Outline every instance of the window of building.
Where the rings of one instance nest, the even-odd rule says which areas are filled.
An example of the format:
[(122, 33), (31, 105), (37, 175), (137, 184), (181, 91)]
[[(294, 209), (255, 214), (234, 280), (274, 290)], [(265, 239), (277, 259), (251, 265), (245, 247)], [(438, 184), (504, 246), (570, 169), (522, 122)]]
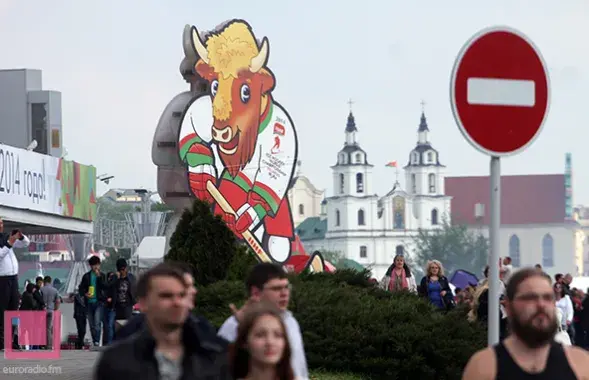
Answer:
[(298, 208), (299, 212), (299, 215), (302, 215), (300, 216), (304, 215), (304, 206), (303, 204), (299, 204)]
[(360, 209), (359, 211), (358, 209), (358, 225), (360, 226), (364, 226), (365, 224), (365, 215), (364, 210)]
[(512, 260), (512, 264), (515, 268), (520, 266), (520, 241), (517, 235), (512, 235), (509, 241), (509, 256)]
[(417, 193), (416, 188), (416, 176), (415, 174), (411, 174), (411, 185), (412, 191), (413, 193)]
[(358, 193), (362, 193), (364, 192), (363, 179), (363, 174), (361, 173), (357, 173), (356, 176), (356, 185), (357, 191)]
[(367, 258), (367, 247), (365, 246), (360, 246), (360, 258)]
[(429, 192), (431, 193), (435, 193), (436, 191), (436, 179), (435, 174), (431, 173), (428, 176)]
[(432, 152), (428, 152), (427, 155), (427, 160), (429, 164), (434, 163), (434, 153)]
[(340, 226), (340, 212), (341, 211), (337, 210), (335, 212), (336, 225), (335, 223), (336, 226)]
[(542, 243), (542, 267), (554, 267), (554, 242), (552, 237), (550, 234), (546, 234), (543, 238)]
[(345, 179), (344, 174), (339, 174), (339, 186), (340, 194), (343, 194), (344, 192), (344, 181)]
[(32, 103), (31, 106), (31, 117), (32, 135), (33, 139), (37, 141), (37, 147), (33, 151), (44, 154), (48, 153), (48, 146), (47, 141), (48, 137), (47, 114), (46, 103)]
[(431, 224), (434, 225), (438, 225), (438, 211), (437, 209), (433, 209), (431, 212)]
[(401, 245), (397, 245), (395, 249), (395, 253), (396, 257), (398, 255), (404, 256), (404, 247)]
[(362, 154), (360, 153), (358, 153), (355, 155), (355, 159), (356, 163), (361, 164), (362, 162)]
[(417, 152), (413, 152), (412, 155), (411, 163), (414, 164), (419, 164), (419, 154)]
[(345, 153), (341, 153), (339, 157), (339, 160), (340, 164), (346, 164), (346, 155)]

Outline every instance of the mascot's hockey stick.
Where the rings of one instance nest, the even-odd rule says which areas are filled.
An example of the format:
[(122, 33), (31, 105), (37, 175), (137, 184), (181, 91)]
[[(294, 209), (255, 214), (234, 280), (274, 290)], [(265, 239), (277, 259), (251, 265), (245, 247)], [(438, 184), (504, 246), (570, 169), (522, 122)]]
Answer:
[[(245, 240), (255, 253), (262, 262), (272, 262), (269, 256), (264, 250), (261, 245), (253, 234), (248, 230), (247, 230), (241, 234)], [(216, 187), (211, 181), (207, 181), (207, 189), (213, 198), (221, 208), (225, 212), (233, 215), (237, 218), (236, 213)]]

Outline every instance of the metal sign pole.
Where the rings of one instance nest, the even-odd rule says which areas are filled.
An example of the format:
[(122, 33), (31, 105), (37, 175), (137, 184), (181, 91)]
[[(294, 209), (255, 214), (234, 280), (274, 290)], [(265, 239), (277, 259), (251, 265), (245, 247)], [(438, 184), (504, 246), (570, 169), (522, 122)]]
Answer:
[(489, 274), (488, 283), (489, 281), (488, 318), (488, 343), (490, 346), (499, 343), (500, 309), (500, 280), (499, 271), (500, 249), (500, 234), (501, 180), (500, 157), (491, 157), (490, 166), (490, 230), (489, 235), (490, 239)]

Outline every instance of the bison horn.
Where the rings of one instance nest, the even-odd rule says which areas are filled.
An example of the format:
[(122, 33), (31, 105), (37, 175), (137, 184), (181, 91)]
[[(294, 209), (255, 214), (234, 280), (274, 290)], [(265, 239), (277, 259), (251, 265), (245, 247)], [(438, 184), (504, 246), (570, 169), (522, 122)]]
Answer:
[(206, 48), (202, 42), (199, 36), (199, 34), (195, 26), (192, 29), (192, 42), (194, 49), (199, 56), (204, 62), (208, 64), (209, 62), (208, 56), (208, 52)]
[(257, 72), (266, 65), (268, 57), (268, 53), (269, 49), (268, 44), (268, 39), (264, 36), (261, 47), (259, 51), (258, 55), (252, 58), (250, 65), (250, 72)]
[(194, 49), (192, 41), (192, 27), (189, 25), (185, 25), (185, 27), (183, 33), (183, 41), (182, 41), (185, 57), (195, 61), (198, 58)]

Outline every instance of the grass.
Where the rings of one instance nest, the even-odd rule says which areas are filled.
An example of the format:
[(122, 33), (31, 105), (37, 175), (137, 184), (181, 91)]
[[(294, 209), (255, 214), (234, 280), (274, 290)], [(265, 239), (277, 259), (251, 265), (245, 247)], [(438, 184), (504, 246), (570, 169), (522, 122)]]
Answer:
[(357, 375), (342, 373), (336, 373), (323, 371), (317, 370), (319, 371), (311, 371), (310, 380), (367, 380), (367, 378)]

